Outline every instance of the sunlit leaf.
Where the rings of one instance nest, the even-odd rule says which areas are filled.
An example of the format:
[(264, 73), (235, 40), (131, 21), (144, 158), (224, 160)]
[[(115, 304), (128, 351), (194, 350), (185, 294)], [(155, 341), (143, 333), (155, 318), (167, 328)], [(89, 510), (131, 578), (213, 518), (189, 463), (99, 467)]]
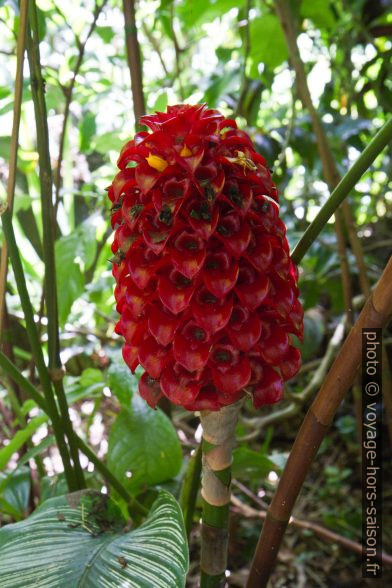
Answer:
[(288, 56), (288, 52), (286, 42), (278, 19), (275, 15), (271, 13), (256, 18), (250, 22), (250, 45), (251, 49), (250, 56), (254, 63), (262, 63), (268, 67), (275, 68), (286, 60)]

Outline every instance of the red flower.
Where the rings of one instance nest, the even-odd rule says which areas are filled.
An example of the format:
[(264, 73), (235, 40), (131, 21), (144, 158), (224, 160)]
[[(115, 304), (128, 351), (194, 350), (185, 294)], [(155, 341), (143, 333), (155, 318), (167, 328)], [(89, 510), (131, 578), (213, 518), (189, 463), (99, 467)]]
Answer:
[(303, 310), (298, 298), (297, 271), (290, 258), (284, 223), (279, 218), (278, 195), (263, 157), (256, 152), (248, 135), (237, 129), (236, 123), (204, 105), (168, 107), (167, 112), (143, 117), (141, 122), (150, 128), (152, 132), (140, 132), (122, 148), (118, 163), (120, 170), (108, 191), (112, 206), (112, 225), (115, 230), (113, 272), (117, 285), (115, 291), (116, 307), (121, 316), (115, 330), (125, 338), (123, 358), (133, 372), (140, 363), (146, 370), (139, 383), (140, 394), (153, 407), (164, 394), (171, 401), (190, 410), (217, 410), (238, 400), (247, 392), (251, 394), (256, 407), (279, 401), (283, 394), (283, 382), (296, 374), (300, 366), (300, 353), (290, 342), (290, 333), (303, 337)]

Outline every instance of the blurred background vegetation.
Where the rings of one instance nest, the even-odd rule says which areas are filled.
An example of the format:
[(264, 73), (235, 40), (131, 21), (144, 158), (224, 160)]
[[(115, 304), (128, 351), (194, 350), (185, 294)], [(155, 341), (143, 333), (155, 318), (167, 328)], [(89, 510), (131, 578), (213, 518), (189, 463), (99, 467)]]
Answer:
[[(121, 340), (112, 331), (117, 320), (110, 263), (110, 205), (105, 190), (114, 176), (119, 149), (135, 133), (135, 119), (125, 41), (123, 5), (117, 0), (55, 2), (38, 0), (42, 67), (45, 84), (56, 209), (56, 261), (62, 362), (67, 370), (64, 381), (73, 424), (128, 488), (137, 494), (159, 483), (177, 494), (186, 462), (198, 439), (197, 419), (176, 408), (146, 450), (140, 459), (143, 431), (153, 417), (147, 408), (131, 400), (137, 382), (121, 364)], [(280, 191), (281, 214), (287, 226), (289, 242), (293, 246), (329, 196), (309, 115), (302, 102), (286, 43), (272, 0), (140, 0), (136, 5), (137, 36), (141, 54), (145, 111), (165, 110), (167, 104), (205, 102), (233, 118), (250, 134), (259, 152), (266, 158)], [(320, 117), (340, 175), (353, 163), (392, 110), (392, 2), (388, 0), (304, 0), (292, 3), (301, 59), (307, 74), (312, 101)], [(330, 222), (300, 264), (300, 289), (306, 312), (302, 371), (287, 387), (287, 398), (280, 408), (268, 407), (257, 414), (248, 406), (237, 433), (244, 441), (236, 451), (234, 493), (241, 502), (233, 506), (230, 583), (240, 587), (260, 530), (259, 518), (244, 518), (244, 504), (266, 508), (310, 398), (315, 394), (342, 339), (338, 324), (343, 324), (345, 307), (334, 221)], [(61, 465), (51, 432), (38, 409), (14, 386), (15, 398), (11, 403), (10, 383), (2, 378), (0, 390), (1, 441), (7, 445), (18, 429), (25, 430), (15, 408), (16, 401), (31, 428), (3, 459), (4, 473), (0, 474), (0, 498), (5, 522), (22, 519), (44, 498), (66, 490)], [(353, 397), (349, 395), (323, 445), (295, 514), (319, 523), (355, 541), (360, 541), (360, 455)], [(28, 67), (26, 59), (14, 217), (18, 243), (44, 349), (46, 344), (40, 190), (33, 107)], [(322, 539), (315, 531), (290, 527), (274, 578), (274, 586), (360, 586), (359, 555)], [(375, 284), (392, 250), (392, 166), (391, 145), (377, 159), (352, 192), (349, 199), (371, 284)], [(17, 1), (0, 2), (0, 200), (5, 199), (12, 116), (18, 21)], [(33, 383), (36, 377), (13, 275), (9, 269), (2, 346)], [(360, 275), (352, 250), (346, 248), (354, 303), (361, 307)], [(392, 423), (386, 414), (384, 459), (390, 459)], [(86, 457), (82, 463), (96, 488), (102, 487)], [(386, 331), (385, 343), (391, 359), (392, 332)], [(199, 537), (191, 535), (191, 552), (197, 553)], [(141, 458), (141, 475), (129, 477)], [(171, 458), (159, 456), (164, 445)], [(143, 426), (132, 427), (136, 414)], [(39, 467), (30, 458), (37, 455)]]

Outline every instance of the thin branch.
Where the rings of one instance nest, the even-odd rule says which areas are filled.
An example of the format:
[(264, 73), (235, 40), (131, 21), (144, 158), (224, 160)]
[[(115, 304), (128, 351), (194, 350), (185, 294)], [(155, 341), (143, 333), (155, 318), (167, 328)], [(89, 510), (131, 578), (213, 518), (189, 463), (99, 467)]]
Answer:
[[(19, 27), (17, 41), (17, 58), (15, 80), (15, 86), (13, 112), (13, 117), (10, 152), (8, 181), (7, 182), (7, 202), (11, 213), (13, 208), (16, 181), (17, 161), (18, 143), (23, 87), (23, 67), (26, 39), (28, 4), (27, 0), (21, 0), (20, 5), (20, 10)], [(4, 318), (5, 295), (7, 279), (7, 260), (8, 254), (6, 241), (4, 239), (1, 251), (0, 274), (0, 332), (1, 334)]]
[(27, 48), (30, 70), (32, 95), (34, 106), (37, 137), (37, 145), (39, 160), (39, 174), (41, 190), (41, 208), (43, 232), (43, 254), (45, 266), (44, 286), (48, 323), (48, 346), (49, 370), (60, 409), (62, 424), (67, 436), (71, 455), (75, 470), (75, 478), (79, 489), (85, 486), (84, 475), (80, 463), (78, 450), (74, 442), (72, 425), (69, 414), (67, 402), (62, 382), (63, 374), (60, 357), (59, 333), (57, 299), (56, 271), (54, 245), (55, 239), (55, 220), (52, 196), (52, 172), (50, 158), (49, 141), (46, 106), (44, 92), (44, 82), (42, 76), (40, 57), (37, 14), (35, 0), (30, 0), (29, 5), (29, 26), (31, 30), (27, 37)]
[(141, 58), (141, 53), (137, 35), (135, 8), (135, 4), (134, 0), (123, 0), (123, 7), (125, 26), (125, 34), (127, 57), (130, 74), (133, 100), (133, 105), (135, 121), (135, 128), (139, 129), (139, 120), (145, 113), (145, 102), (143, 90), (143, 80)]
[(274, 171), (281, 166), (284, 160), (286, 155), (286, 151), (289, 146), (294, 127), (297, 112), (296, 108), (297, 90), (295, 82), (292, 87), (291, 96), (292, 94), (291, 114), (286, 131), (284, 141), (279, 154), (273, 166)]
[[(362, 555), (363, 548), (361, 544), (348, 538), (338, 534), (327, 528), (317, 523), (297, 518), (298, 517), (290, 516), (289, 525), (304, 530), (310, 531), (323, 539), (336, 544), (357, 554)], [(252, 518), (256, 517), (264, 520), (267, 515), (267, 511), (263, 510), (257, 510), (246, 504), (233, 494), (231, 498), (231, 503), (240, 510), (242, 515), (248, 518)], [(392, 565), (392, 555), (382, 552), (380, 560), (384, 565), (391, 567)]]
[(373, 292), (369, 298), (357, 321), (347, 337), (344, 344), (306, 416), (292, 448), (276, 492), (269, 508), (251, 567), (247, 588), (262, 588), (266, 586), (294, 505), (313, 460), (328, 429), (331, 424), (338, 409), (353, 381), (361, 362), (362, 346), (362, 328), (382, 328), (388, 323), (392, 314), (392, 258), (391, 258)]
[[(60, 199), (61, 179), (61, 172), (66, 134), (67, 125), (70, 112), (70, 106), (72, 102), (74, 88), (76, 83), (76, 79), (79, 73), (84, 57), (86, 45), (93, 32), (100, 14), (107, 3), (108, 0), (103, 0), (99, 6), (96, 1), (95, 6), (93, 19), (84, 41), (82, 43), (77, 36), (76, 41), (79, 51), (72, 77), (68, 85), (61, 87), (65, 97), (65, 103), (62, 127), (59, 140), (59, 149), (56, 168), (54, 175), (55, 200), (54, 213), (55, 218), (57, 218), (57, 211)], [(57, 6), (57, 10), (64, 19), (65, 17)]]
[(175, 53), (176, 75), (178, 82), (179, 86), (179, 90), (181, 101), (184, 101), (184, 91), (181, 78), (180, 57), (182, 50), (179, 45), (178, 41), (174, 27), (174, 5), (175, 4), (171, 3), (170, 8), (170, 24)]
[(142, 22), (142, 29), (145, 35), (149, 41), (157, 55), (160, 61), (163, 70), (166, 77), (169, 77), (170, 75), (164, 60), (161, 53), (159, 43), (154, 36), (152, 31), (150, 31), (145, 22)]

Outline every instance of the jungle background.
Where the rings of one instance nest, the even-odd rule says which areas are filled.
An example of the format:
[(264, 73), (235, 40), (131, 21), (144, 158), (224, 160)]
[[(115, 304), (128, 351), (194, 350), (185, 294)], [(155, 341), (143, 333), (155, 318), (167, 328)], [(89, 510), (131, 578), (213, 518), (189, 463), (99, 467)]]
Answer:
[[(127, 12), (119, 0), (54, 2), (37, 1), (41, 58), (47, 108), (56, 221), (55, 245), (61, 361), (65, 368), (64, 385), (73, 427), (133, 495), (148, 502), (155, 488), (163, 486), (179, 498), (186, 465), (201, 439), (197, 417), (178, 408), (156, 413), (137, 399), (137, 376), (132, 377), (121, 359), (121, 339), (113, 332), (117, 319), (110, 262), (111, 254), (110, 204), (105, 189), (112, 181), (120, 147), (133, 136), (139, 114), (166, 109), (167, 104), (205, 102), (233, 119), (248, 132), (273, 171), (291, 247), (296, 243), (329, 195), (309, 108), (304, 104), (286, 40), (272, 0), (140, 0), (136, 4), (136, 25), (142, 68), (140, 81), (127, 57), (126, 36), (135, 40)], [(234, 453), (228, 584), (243, 587), (266, 510), (307, 407), (318, 390), (344, 338), (344, 328), (349, 325), (334, 220), (330, 221), (300, 264), (300, 290), (306, 313), (301, 373), (288, 384), (283, 404), (256, 411), (247, 403), (237, 430), (238, 443)], [(306, 72), (312, 103), (325, 132), (339, 174), (343, 176), (387, 118), (392, 106), (392, 17), (390, 0), (304, 0), (292, 3), (301, 61)], [(361, 493), (358, 389), (353, 387), (342, 406), (321, 447), (299, 498), (273, 576), (271, 586), (342, 587), (371, 586), (373, 581), (361, 579), (360, 556), (345, 540), (361, 543)], [(1, 525), (23, 520), (44, 500), (67, 492), (61, 460), (48, 419), (14, 382), (0, 374), (0, 470)], [(46, 304), (43, 294), (44, 259), (38, 158), (29, 68), (26, 57), (14, 211), (14, 228), (44, 353), (48, 354)], [(392, 161), (390, 144), (356, 185), (349, 198), (354, 230), (363, 250), (365, 265), (359, 268), (346, 228), (344, 236), (354, 317), (363, 305), (365, 289), (376, 282), (392, 251)], [(0, 3), (0, 199), (5, 201), (11, 135), (19, 7), (14, 0)], [(33, 384), (39, 385), (13, 272), (9, 267), (1, 344), (4, 352)], [(386, 328), (384, 366), (384, 550), (392, 552), (390, 464), (392, 436), (392, 391), (391, 387), (392, 331)], [(190, 539), (189, 586), (197, 586), (200, 506), (197, 502)], [(89, 487), (108, 490), (87, 456), (79, 456)], [(386, 566), (380, 585), (390, 585), (392, 574)], [(337, 535), (331, 540), (326, 537), (325, 527)]]

